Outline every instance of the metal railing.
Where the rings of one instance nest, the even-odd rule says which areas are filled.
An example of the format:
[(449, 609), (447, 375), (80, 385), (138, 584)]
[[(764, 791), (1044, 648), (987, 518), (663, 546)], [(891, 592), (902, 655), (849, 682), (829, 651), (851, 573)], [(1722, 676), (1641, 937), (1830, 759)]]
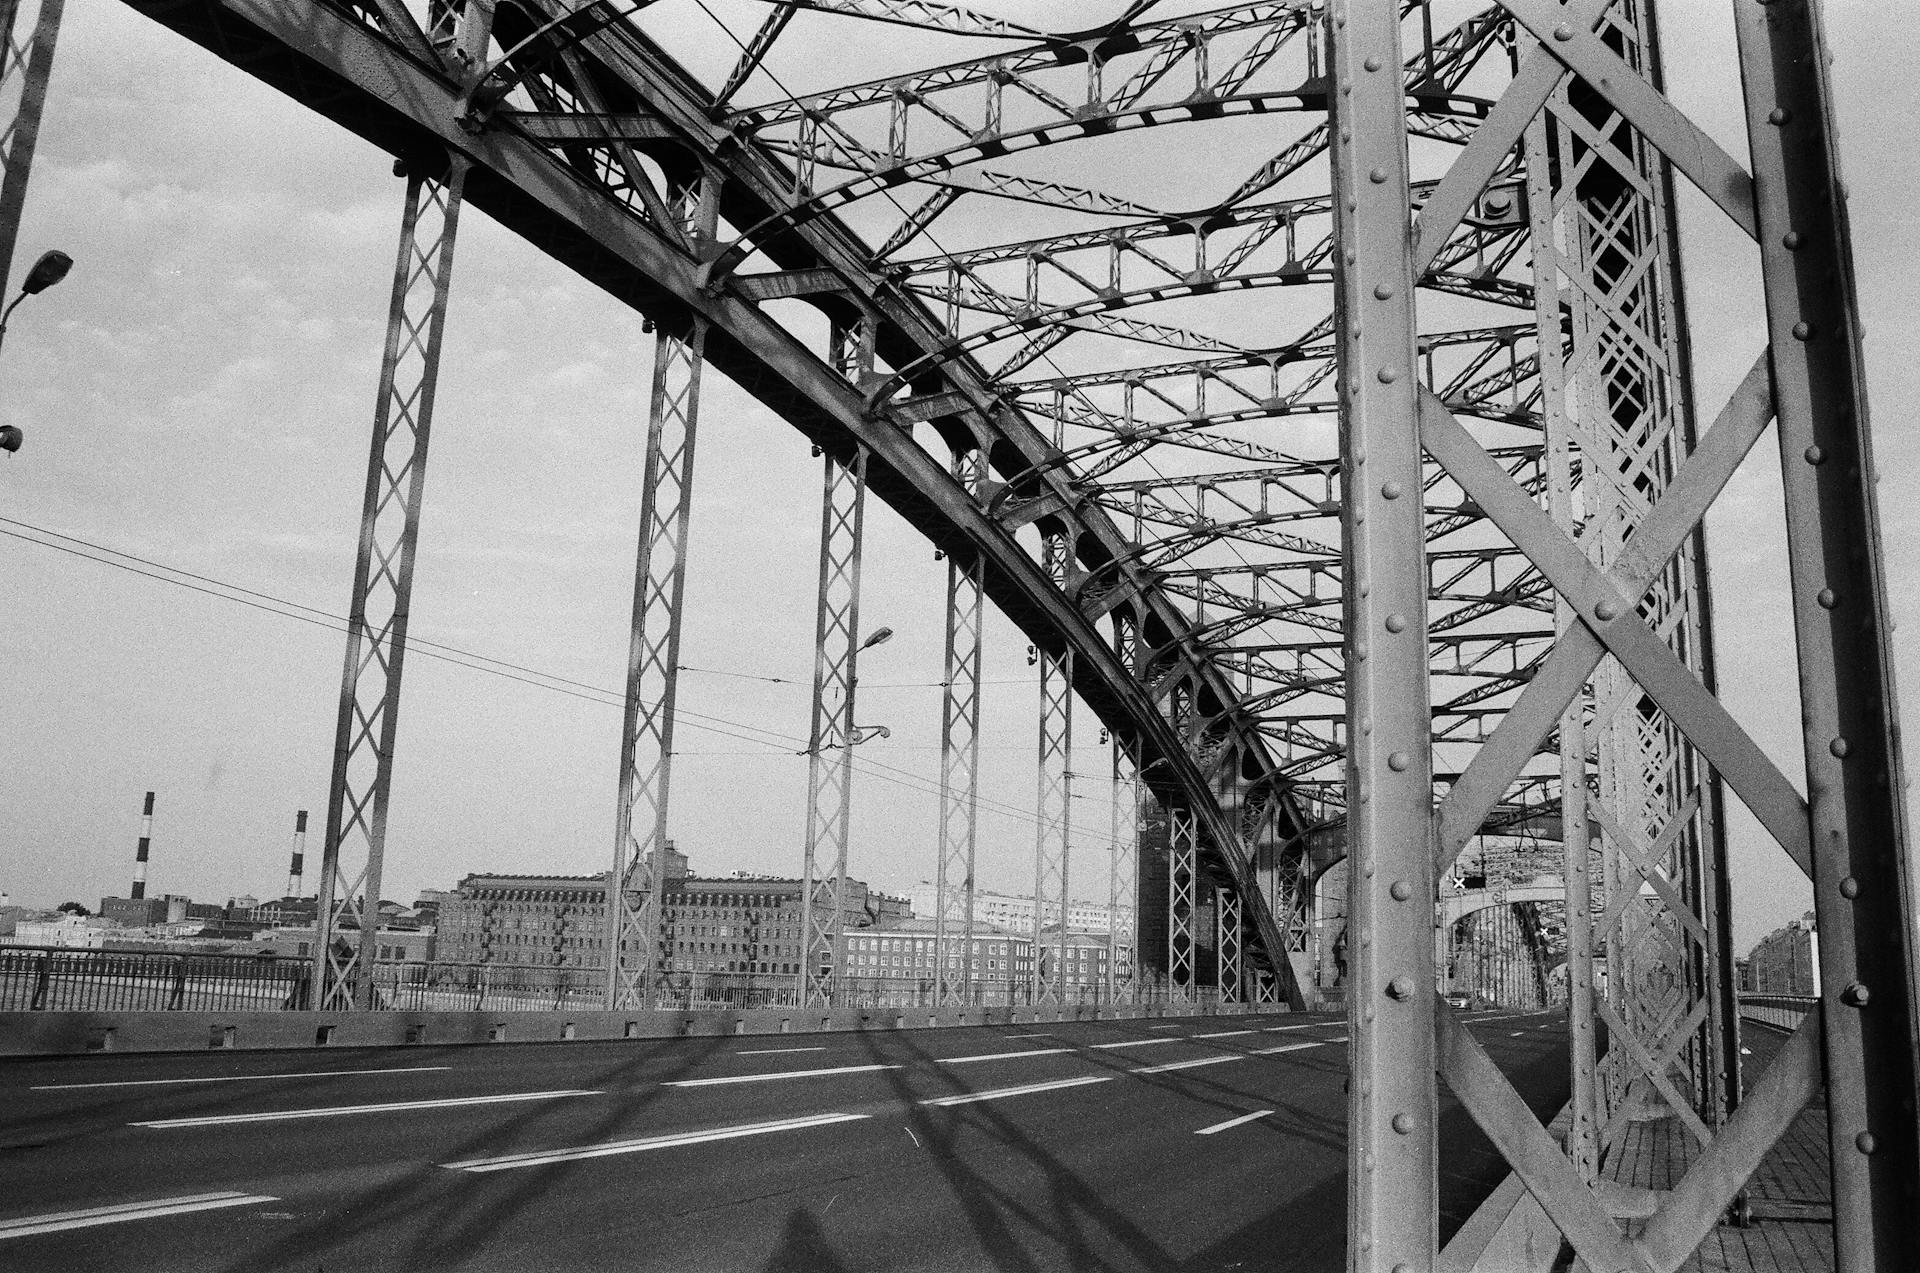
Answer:
[[(262, 953), (253, 955), (0, 946), (0, 1011), (296, 1011), (313, 1007), (311, 958)], [(377, 963), (371, 972), (374, 1008), (399, 1011), (592, 1011), (604, 1005), (604, 971), (590, 966), (560, 967), (398, 961)], [(661, 1010), (741, 1010), (799, 1007), (794, 978), (761, 973), (679, 972), (662, 977), (654, 1003)], [(848, 977), (835, 984), (838, 1008), (1032, 1007), (1038, 1002), (1027, 979), (975, 981), (963, 1005), (942, 997), (932, 979)], [(1111, 993), (1103, 983), (1066, 986), (1056, 1003), (1063, 1007), (1126, 1005), (1215, 1004), (1219, 995), (1214, 987), (1194, 987), (1179, 995), (1163, 984), (1144, 984)]]
[(11, 946), (0, 948), (0, 1011), (97, 1011), (296, 1010), (308, 1007), (311, 961), (265, 955), (251, 956), (217, 954)]
[(1741, 1017), (1790, 1031), (1798, 1027), (1805, 1014), (1818, 1006), (1819, 998), (1809, 995), (1771, 995), (1742, 993), (1738, 995), (1739, 1009)]

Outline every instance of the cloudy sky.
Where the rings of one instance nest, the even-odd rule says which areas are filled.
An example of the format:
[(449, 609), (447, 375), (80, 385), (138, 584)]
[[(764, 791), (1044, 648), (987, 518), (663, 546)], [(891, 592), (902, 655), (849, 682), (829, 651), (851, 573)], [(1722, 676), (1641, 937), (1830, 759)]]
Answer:
[[(112, 0), (70, 0), (13, 278), (43, 249), (61, 247), (78, 261), (67, 282), (20, 307), (0, 358), (0, 419), (27, 429), (27, 449), (0, 463), (0, 890), (33, 905), (126, 892), (142, 792), (158, 791), (150, 890), (213, 899), (282, 889), (294, 809), (313, 810), (317, 864), (366, 451), (402, 190), (389, 158)], [(611, 843), (650, 341), (636, 316), (470, 210), (458, 246), (413, 609), (417, 649), (408, 663), (385, 892), (401, 901), (475, 871), (602, 871)], [(703, 405), (686, 664), (674, 834), (699, 871), (799, 871), (819, 469), (797, 434), (713, 376)], [(1920, 389), (1910, 292), (1917, 276), (1914, 35), (1865, 0), (1828, 2), (1858, 263), (1902, 684), (1913, 702), (1920, 612), (1920, 448), (1912, 423)], [(870, 508), (864, 616), (900, 634), (862, 661), (862, 718), (894, 731), (862, 749), (852, 873), (898, 891), (932, 874), (944, 564), (883, 508)], [(1774, 469), (1764, 442), (1710, 523), (1724, 696), (1791, 776), (1800, 774)], [(982, 885), (1010, 890), (1031, 882), (1035, 688), (1020, 636), (998, 621), (988, 631), (987, 810), (982, 819)], [(1762, 341), (1756, 283), (1718, 219), (1689, 204), (1683, 222), (1703, 401), (1718, 402)], [(1745, 154), (1720, 5), (1668, 5), (1671, 92), (1737, 155)], [(1743, 946), (1808, 905), (1781, 853), (1737, 819), (1737, 938)], [(1105, 756), (1083, 727), (1075, 894), (1104, 897)], [(1039, 5), (985, 7), (1046, 26)]]

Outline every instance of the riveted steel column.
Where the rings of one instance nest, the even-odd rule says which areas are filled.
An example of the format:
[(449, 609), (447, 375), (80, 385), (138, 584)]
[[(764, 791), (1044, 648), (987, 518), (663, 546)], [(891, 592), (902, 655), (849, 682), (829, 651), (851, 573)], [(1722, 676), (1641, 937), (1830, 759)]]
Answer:
[(1190, 809), (1177, 805), (1168, 807), (1169, 832), (1168, 909), (1168, 976), (1170, 1001), (1189, 1002), (1195, 995), (1195, 921), (1197, 874), (1197, 820)]
[[(644, 459), (613, 857), (606, 893), (605, 1004), (610, 1009), (653, 1006), (658, 982), (665, 970), (664, 916), (671, 772), (679, 655), (705, 327), (698, 319), (683, 336), (661, 331), (656, 339), (646, 453)], [(680, 192), (677, 210), (692, 237), (710, 236), (716, 219), (718, 180), (704, 179)]]
[[(1032, 934), (1034, 956), (1033, 1003), (1060, 1004), (1066, 975), (1069, 862), (1073, 654), (1070, 648), (1058, 653), (1040, 650), (1040, 705), (1037, 744), (1037, 809), (1035, 851), (1035, 907)], [(1065, 535), (1048, 533), (1043, 543), (1043, 565), (1051, 577), (1064, 584), (1070, 545)], [(1056, 908), (1054, 930), (1049, 939), (1047, 918), (1050, 905)]]
[(1136, 923), (1138, 916), (1137, 897), (1140, 803), (1139, 789), (1130, 760), (1117, 736), (1113, 743), (1112, 801), (1108, 917), (1107, 1001), (1137, 1003), (1138, 996)]
[(1857, 317), (1820, 16), (1805, 0), (1739, 0), (1736, 21), (1745, 89), (1785, 496), (1803, 720), (1823, 1022), (1836, 1256), (1844, 1273), (1920, 1268), (1920, 1231), (1912, 1222), (1920, 1200), (1920, 1119), (1916, 1118), (1915, 894), (1901, 794), (1904, 786), (1894, 718), (1895, 700)]
[(1242, 956), (1242, 925), (1241, 902), (1238, 893), (1227, 886), (1215, 890), (1217, 974), (1218, 1001), (1222, 1003), (1244, 1003)]
[[(41, 0), (30, 26), (19, 21), (22, 16), (20, 0), (0, 0), (0, 304), (5, 304), (12, 260), (65, 0)], [(32, 33), (27, 35), (16, 33), (17, 26)]]
[[(977, 555), (967, 562), (952, 557), (948, 569), (944, 688), (942, 712), (940, 816), (935, 913), (935, 945), (938, 1002), (943, 1005), (971, 1003), (973, 995), (973, 944), (980, 732), (981, 643), (983, 610), (982, 561)], [(972, 494), (986, 474), (985, 453), (977, 448), (954, 452), (952, 470), (955, 481)]]
[(1347, 765), (1352, 979), (1348, 1000), (1352, 1052), (1349, 1115), (1349, 1268), (1419, 1272), (1431, 1268), (1436, 1245), (1433, 915), (1432, 791), (1421, 455), (1418, 430), (1404, 90), (1397, 5), (1390, 0), (1335, 0), (1330, 23), (1337, 290), (1336, 305), (1342, 370), (1341, 454), (1345, 474), (1343, 556), (1348, 637)]
[(371, 978), (405, 645), (427, 454), (456, 233), (467, 160), (452, 154), (443, 173), (409, 172), (355, 571), (317, 906), (315, 980), (319, 1009), (371, 1007)]
[[(851, 807), (851, 753), (857, 739), (854, 711), (859, 624), (858, 611), (867, 452), (860, 447), (847, 463), (825, 456), (812, 721), (809, 744), (809, 783), (802, 898), (802, 956), (798, 993), (802, 1005), (833, 1005), (844, 960), (847, 839)], [(822, 873), (822, 859), (831, 864), (829, 873)]]
[[(1591, 1182), (1598, 1169), (1600, 1120), (1596, 1095), (1597, 1059), (1594, 1001), (1594, 889), (1591, 866), (1599, 843), (1589, 834), (1586, 707), (1578, 695), (1559, 723), (1564, 896), (1567, 944), (1570, 1093), (1566, 1149), (1582, 1181)], [(1567, 374), (1558, 277), (1537, 252), (1535, 297), (1549, 514), (1569, 538), (1576, 534), (1574, 444), (1567, 399)], [(1543, 110), (1526, 128), (1528, 207), (1535, 244), (1554, 242), (1555, 203), (1549, 158), (1546, 115)], [(1565, 598), (1555, 593), (1555, 631), (1563, 636), (1581, 619)]]

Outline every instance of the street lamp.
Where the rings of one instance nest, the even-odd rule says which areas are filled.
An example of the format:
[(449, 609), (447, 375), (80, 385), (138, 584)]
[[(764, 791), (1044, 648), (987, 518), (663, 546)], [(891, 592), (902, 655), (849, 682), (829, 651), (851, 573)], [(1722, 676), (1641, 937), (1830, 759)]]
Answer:
[[(850, 724), (847, 738), (837, 742), (818, 742), (795, 753), (799, 755), (817, 755), (829, 747), (850, 748), (871, 740), (891, 738), (891, 731), (888, 726)], [(894, 636), (893, 628), (882, 626), (871, 633), (850, 653), (849, 667), (860, 652), (886, 642)], [(857, 682), (857, 677), (849, 675), (848, 692), (849, 701)]]
[[(59, 249), (43, 253), (28, 272), (21, 286), (21, 293), (0, 314), (0, 345), (3, 345), (8, 322), (13, 312), (26, 297), (40, 293), (61, 281), (71, 271), (73, 259)], [(23, 432), (18, 426), (0, 426), (0, 450), (9, 453), (18, 452), (23, 442)]]

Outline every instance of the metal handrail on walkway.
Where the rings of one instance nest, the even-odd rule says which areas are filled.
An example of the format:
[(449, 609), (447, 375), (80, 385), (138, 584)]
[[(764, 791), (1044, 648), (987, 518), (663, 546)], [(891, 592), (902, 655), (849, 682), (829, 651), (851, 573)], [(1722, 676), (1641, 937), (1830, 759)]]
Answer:
[(1738, 996), (1740, 1015), (1744, 1018), (1790, 1031), (1797, 1028), (1805, 1014), (1815, 1008), (1819, 1002), (1818, 996), (1809, 995), (1742, 994)]

